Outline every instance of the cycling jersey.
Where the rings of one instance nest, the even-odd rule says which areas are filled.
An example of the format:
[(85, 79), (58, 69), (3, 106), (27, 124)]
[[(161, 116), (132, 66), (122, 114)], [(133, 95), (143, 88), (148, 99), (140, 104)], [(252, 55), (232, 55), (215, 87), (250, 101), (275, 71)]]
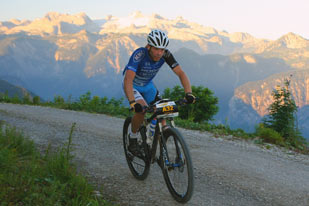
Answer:
[(141, 47), (133, 52), (132, 56), (130, 58), (129, 62), (126, 66), (123, 73), (124, 75), (126, 70), (131, 70), (135, 72), (136, 73), (135, 77), (133, 81), (133, 84), (137, 86), (144, 86), (151, 82), (151, 81), (155, 76), (163, 64), (166, 62), (170, 67), (172, 69), (179, 65), (178, 63), (170, 52), (170, 51), (166, 49), (162, 58), (158, 61), (153, 61), (149, 55), (148, 50), (147, 48)]

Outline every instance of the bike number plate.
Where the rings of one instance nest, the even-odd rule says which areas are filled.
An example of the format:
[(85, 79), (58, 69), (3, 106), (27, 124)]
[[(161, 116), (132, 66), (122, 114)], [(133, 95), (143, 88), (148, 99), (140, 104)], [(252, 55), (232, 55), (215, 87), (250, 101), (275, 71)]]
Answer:
[(178, 116), (178, 110), (177, 106), (174, 101), (168, 101), (170, 102), (166, 102), (158, 104), (156, 106), (157, 111), (160, 111), (158, 117), (174, 117)]

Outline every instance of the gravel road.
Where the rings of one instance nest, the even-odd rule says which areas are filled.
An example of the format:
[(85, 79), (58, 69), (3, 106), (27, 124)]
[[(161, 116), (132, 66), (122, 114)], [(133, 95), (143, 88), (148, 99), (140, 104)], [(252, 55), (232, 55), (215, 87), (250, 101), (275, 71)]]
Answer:
[[(239, 206), (272, 205), (309, 206), (309, 157), (274, 147), (267, 149), (249, 142), (235, 139), (231, 137), (215, 138), (209, 133), (180, 129), (188, 143), (194, 165), (195, 181), (195, 187), (193, 197), (186, 205), (198, 205), (217, 206), (234, 205)], [(54, 146), (59, 146), (67, 141), (72, 123), (76, 122), (76, 128), (73, 134), (73, 138), (75, 161), (79, 170), (96, 186), (103, 190), (103, 195), (110, 201), (120, 205), (179, 205), (170, 195), (164, 182), (162, 173), (156, 164), (152, 165), (148, 178), (144, 181), (138, 181), (131, 175), (125, 160), (122, 144), (122, 127), (124, 120), (109, 116), (35, 106), (4, 104), (0, 103), (0, 119), (16, 127), (33, 140), (43, 149), (50, 143)]]

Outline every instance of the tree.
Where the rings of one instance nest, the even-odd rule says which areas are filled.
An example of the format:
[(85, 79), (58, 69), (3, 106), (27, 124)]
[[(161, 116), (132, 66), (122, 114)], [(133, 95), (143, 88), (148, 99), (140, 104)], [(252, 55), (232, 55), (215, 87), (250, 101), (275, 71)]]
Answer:
[(38, 96), (34, 96), (33, 99), (33, 104), (38, 105), (40, 104), (40, 97)]
[(31, 104), (32, 102), (32, 101), (29, 94), (27, 92), (23, 97), (22, 103), (23, 102), (25, 104)]
[(286, 79), (284, 81), (284, 87), (277, 86), (277, 88), (273, 90), (272, 94), (274, 101), (268, 108), (269, 114), (262, 120), (265, 127), (271, 128), (279, 133), (287, 140), (291, 143), (303, 139), (301, 136), (296, 123), (296, 117), (297, 107), (294, 101), (290, 92), (290, 80)]
[[(179, 109), (179, 117), (183, 119), (187, 119), (191, 120), (195, 122), (200, 122), (212, 120), (213, 116), (217, 113), (219, 109), (217, 105), (218, 103), (218, 98), (214, 96), (213, 97), (213, 92), (207, 88), (200, 86), (198, 87), (192, 86), (192, 92), (197, 98), (198, 96), (198, 101), (194, 104), (184, 106)], [(179, 86), (175, 86), (172, 90), (169, 88), (165, 89), (163, 94), (163, 98), (168, 98), (173, 100), (177, 100), (183, 98), (185, 95), (184, 89)]]

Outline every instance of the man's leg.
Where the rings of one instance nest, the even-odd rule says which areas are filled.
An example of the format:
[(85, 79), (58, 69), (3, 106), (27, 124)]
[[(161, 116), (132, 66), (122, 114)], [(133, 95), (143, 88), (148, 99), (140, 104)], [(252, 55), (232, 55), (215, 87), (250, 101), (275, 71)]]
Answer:
[[(143, 113), (135, 113), (132, 119), (131, 126), (132, 133), (136, 133), (138, 130), (144, 119), (145, 114)], [(147, 105), (145, 101), (142, 99), (140, 99), (136, 101), (138, 103), (142, 105), (143, 107)]]
[[(139, 150), (138, 141), (139, 138), (140, 140), (140, 135), (138, 134), (138, 130), (142, 123), (144, 119), (144, 113), (135, 113), (132, 119), (131, 124), (131, 130), (129, 133), (129, 148), (128, 146), (129, 151), (135, 154), (135, 152)], [(143, 99), (140, 99), (135, 101), (143, 106), (147, 105)]]

